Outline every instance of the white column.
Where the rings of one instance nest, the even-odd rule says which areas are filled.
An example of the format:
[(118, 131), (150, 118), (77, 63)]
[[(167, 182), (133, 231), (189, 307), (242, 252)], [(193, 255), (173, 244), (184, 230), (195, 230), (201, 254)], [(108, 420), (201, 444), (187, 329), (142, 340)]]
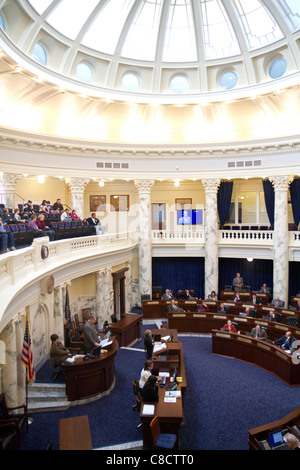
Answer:
[(18, 181), (22, 179), (24, 175), (18, 174), (3, 173), (2, 177), (0, 180), (0, 184), (2, 196), (2, 203), (6, 205), (5, 206), (6, 208), (15, 209), (15, 187)]
[(277, 176), (275, 177), (269, 177), (269, 179), (273, 184), (275, 192), (274, 217), (274, 250), (273, 273), (273, 298), (277, 296), (285, 302), (285, 306), (287, 306), (288, 298), (289, 266), (288, 239), (288, 193), (290, 180), (288, 176)]
[(151, 297), (152, 283), (152, 277), (151, 260), (152, 256), (151, 247), (151, 226), (150, 203), (150, 195), (151, 189), (154, 183), (154, 180), (136, 180), (135, 184), (138, 190), (139, 196), (139, 231), (140, 235), (139, 248), (139, 284), (140, 296), (148, 293)]
[(53, 307), (54, 319), (54, 329), (53, 333), (57, 334), (63, 341), (64, 337), (64, 301), (63, 303), (64, 297), (63, 298), (64, 290), (64, 285), (60, 285), (54, 288), (54, 303)]
[(72, 200), (72, 205), (71, 210), (75, 209), (77, 214), (80, 218), (84, 218), (84, 190), (86, 186), (89, 182), (89, 179), (79, 178), (75, 178), (69, 177), (71, 178), (66, 178), (66, 182), (70, 188), (71, 192)]
[(105, 271), (101, 270), (96, 273), (96, 315), (98, 318), (98, 325), (101, 329), (105, 320), (110, 321), (107, 314), (106, 315), (105, 305), (105, 301), (104, 288), (105, 284), (104, 279), (104, 272)]
[[(6, 356), (6, 362), (3, 368), (3, 383), (2, 390), (5, 394), (8, 407), (18, 406), (18, 362), (16, 346), (16, 335), (17, 327), (15, 322), (11, 321), (5, 327), (1, 334), (1, 340), (5, 342)], [(23, 387), (25, 387), (25, 373), (23, 373), (22, 375)], [(23, 368), (25, 372), (25, 366)]]
[(205, 221), (204, 219), (205, 227), (205, 299), (210, 294), (212, 290), (218, 291), (218, 225), (217, 202), (217, 193), (220, 182), (220, 179), (203, 179), (202, 181), (205, 191)]

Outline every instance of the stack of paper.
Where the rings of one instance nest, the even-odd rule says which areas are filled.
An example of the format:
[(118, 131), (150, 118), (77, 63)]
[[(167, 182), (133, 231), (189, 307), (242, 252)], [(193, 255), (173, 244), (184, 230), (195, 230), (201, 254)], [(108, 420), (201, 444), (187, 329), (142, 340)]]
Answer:
[(150, 404), (144, 404), (143, 407), (142, 414), (145, 415), (154, 415), (155, 406)]

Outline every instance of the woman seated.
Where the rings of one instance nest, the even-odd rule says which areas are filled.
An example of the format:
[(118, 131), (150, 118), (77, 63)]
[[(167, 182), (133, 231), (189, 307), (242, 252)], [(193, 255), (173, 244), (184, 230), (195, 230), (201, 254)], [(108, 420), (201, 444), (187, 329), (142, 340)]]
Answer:
[(154, 375), (150, 375), (150, 376), (147, 381), (142, 390), (141, 394), (144, 402), (157, 402), (158, 400), (158, 388), (157, 377)]
[[(153, 365), (153, 361), (151, 360), (147, 360), (144, 365), (144, 367), (141, 372), (139, 383), (140, 394), (141, 393), (142, 395), (142, 391), (144, 387), (147, 382), (149, 377), (155, 374), (152, 374)], [(161, 380), (161, 376), (157, 376), (157, 381)]]
[(59, 340), (59, 336), (56, 334), (52, 334), (50, 338), (51, 340), (50, 356), (51, 356), (54, 362), (55, 366), (57, 366), (63, 363), (68, 357), (72, 357), (72, 355), (68, 349), (64, 347), (62, 343)]

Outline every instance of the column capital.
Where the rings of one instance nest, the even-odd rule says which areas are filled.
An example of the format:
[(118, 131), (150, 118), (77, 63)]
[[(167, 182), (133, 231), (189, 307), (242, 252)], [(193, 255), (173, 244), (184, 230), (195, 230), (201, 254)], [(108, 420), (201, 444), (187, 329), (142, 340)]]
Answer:
[(23, 175), (21, 174), (3, 173), (3, 174), (0, 180), (0, 184), (2, 187), (4, 191), (13, 190), (15, 189), (15, 185), (23, 178)]
[(136, 186), (139, 193), (147, 193), (149, 194), (153, 185), (155, 182), (155, 180), (151, 180), (143, 179), (141, 180), (134, 180), (135, 186)]
[(277, 191), (288, 191), (290, 183), (293, 181), (293, 177), (284, 175), (281, 175), (277, 176), (271, 176), (270, 175), (269, 180), (272, 184), (276, 192)]
[(86, 186), (89, 182), (89, 179), (87, 178), (69, 177), (65, 179), (66, 184), (70, 187), (71, 191), (74, 191), (83, 192)]
[(206, 193), (210, 192), (211, 193), (217, 193), (221, 180), (217, 178), (203, 178), (201, 181), (204, 187)]

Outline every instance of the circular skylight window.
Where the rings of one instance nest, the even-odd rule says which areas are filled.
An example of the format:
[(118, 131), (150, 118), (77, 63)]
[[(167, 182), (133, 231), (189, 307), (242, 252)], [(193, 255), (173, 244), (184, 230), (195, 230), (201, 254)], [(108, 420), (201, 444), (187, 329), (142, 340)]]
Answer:
[(140, 80), (137, 74), (130, 72), (124, 74), (122, 80), (122, 84), (123, 88), (127, 91), (133, 92), (138, 90), (140, 87)]
[(189, 86), (189, 83), (187, 78), (183, 75), (177, 75), (173, 77), (171, 81), (171, 88), (173, 92), (180, 94), (180, 93), (184, 93), (188, 90)]
[(270, 66), (269, 70), (269, 74), (272, 79), (280, 78), (280, 77), (284, 75), (287, 69), (287, 63), (285, 59), (283, 58), (278, 58), (274, 60)]
[(219, 83), (221, 87), (227, 90), (231, 89), (235, 87), (238, 81), (238, 77), (236, 73), (233, 71), (227, 71), (223, 73), (220, 78)]
[(36, 43), (33, 49), (33, 58), (38, 62), (43, 65), (46, 65), (47, 63), (47, 55), (46, 51), (44, 47), (41, 43)]
[(88, 63), (84, 62), (82, 62), (77, 65), (76, 70), (77, 77), (82, 81), (87, 83), (91, 82), (91, 81), (93, 77), (93, 71), (91, 67)]

